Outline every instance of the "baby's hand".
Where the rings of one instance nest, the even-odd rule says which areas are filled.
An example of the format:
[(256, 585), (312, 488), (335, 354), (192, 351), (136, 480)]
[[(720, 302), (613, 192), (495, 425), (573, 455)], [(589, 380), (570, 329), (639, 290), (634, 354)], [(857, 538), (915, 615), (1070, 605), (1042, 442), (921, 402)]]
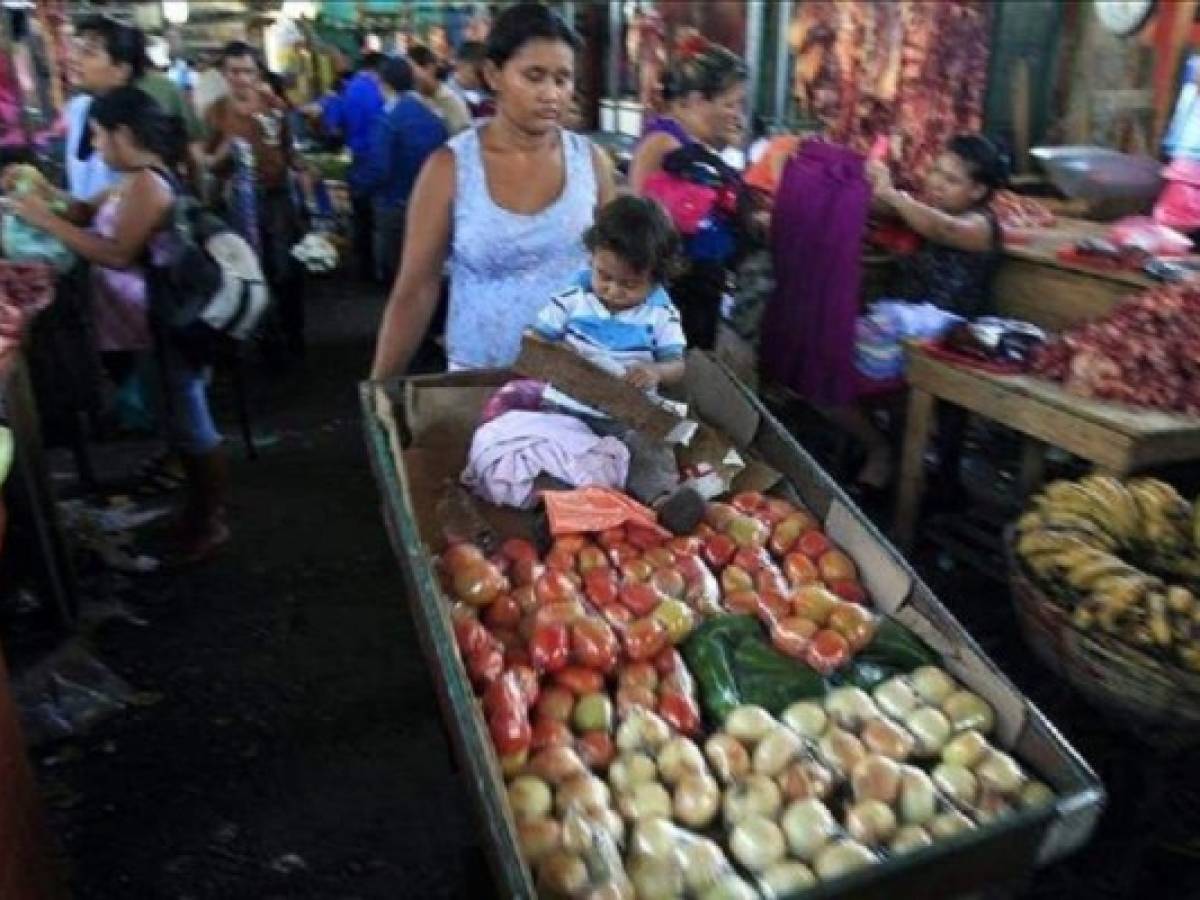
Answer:
[(647, 391), (653, 391), (659, 386), (660, 378), (658, 373), (653, 367), (642, 365), (635, 365), (626, 370), (625, 380), (636, 388)]

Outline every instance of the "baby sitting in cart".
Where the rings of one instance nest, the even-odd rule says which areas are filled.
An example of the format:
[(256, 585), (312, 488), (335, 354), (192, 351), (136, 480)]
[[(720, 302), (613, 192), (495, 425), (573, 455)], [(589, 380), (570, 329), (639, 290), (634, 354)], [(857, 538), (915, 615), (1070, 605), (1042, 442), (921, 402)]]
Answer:
[[(684, 378), (686, 341), (679, 313), (662, 284), (679, 261), (680, 239), (665, 212), (652, 200), (624, 195), (603, 207), (584, 239), (592, 262), (571, 287), (552, 298), (541, 311), (531, 331), (544, 340), (563, 343), (604, 370), (649, 393), (680, 382)], [(673, 450), (667, 444), (649, 439), (623, 423), (570, 401), (549, 386), (537, 395), (538, 412), (509, 412), (485, 424), (476, 432), (464, 481), (487, 499), (493, 483), (521, 473), (510, 466), (496, 466), (498, 451), (519, 445), (527, 463), (531, 440), (538, 444), (533, 465), (544, 463), (543, 473), (574, 486), (595, 483), (621, 488), (658, 512), (663, 525), (676, 533), (690, 533), (704, 513), (704, 500), (698, 492), (681, 482)], [(618, 484), (611, 473), (624, 459), (628, 475)], [(529, 506), (530, 496), (510, 505)]]

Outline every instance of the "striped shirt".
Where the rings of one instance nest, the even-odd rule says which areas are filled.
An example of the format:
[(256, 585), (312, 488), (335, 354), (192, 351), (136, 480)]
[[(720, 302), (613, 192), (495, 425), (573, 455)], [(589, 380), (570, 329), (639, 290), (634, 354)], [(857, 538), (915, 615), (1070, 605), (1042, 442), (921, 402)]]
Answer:
[(683, 359), (686, 343), (679, 312), (662, 286), (656, 286), (644, 302), (633, 308), (611, 312), (591, 290), (590, 271), (579, 274), (573, 287), (555, 296), (540, 312), (533, 328), (538, 335), (550, 341), (564, 341), (577, 352), (606, 368), (618, 367), (623, 370), (633, 365)]

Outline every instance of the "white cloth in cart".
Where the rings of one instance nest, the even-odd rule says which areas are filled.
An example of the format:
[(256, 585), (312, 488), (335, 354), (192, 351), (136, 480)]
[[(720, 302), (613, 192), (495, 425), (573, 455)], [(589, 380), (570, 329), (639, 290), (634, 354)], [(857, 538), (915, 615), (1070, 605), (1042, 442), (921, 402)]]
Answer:
[(546, 474), (576, 487), (596, 485), (621, 489), (625, 485), (629, 464), (629, 452), (622, 442), (613, 437), (599, 437), (585, 424), (572, 416), (519, 410), (509, 412), (478, 428), (472, 440), (467, 466), (462, 475), (462, 483), (483, 499), (496, 505), (529, 508), (534, 505), (533, 484), (538, 475)]

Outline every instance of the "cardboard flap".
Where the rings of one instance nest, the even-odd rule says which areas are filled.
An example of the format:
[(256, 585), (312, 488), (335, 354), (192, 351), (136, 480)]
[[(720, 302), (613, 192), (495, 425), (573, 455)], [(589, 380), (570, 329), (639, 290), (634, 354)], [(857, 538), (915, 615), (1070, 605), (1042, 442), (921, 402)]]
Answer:
[(743, 391), (731, 377), (725, 367), (704, 352), (690, 352), (687, 357), (687, 383), (690, 401), (698, 418), (711, 425), (729, 437), (739, 449), (750, 445), (758, 431), (761, 417)]
[(889, 615), (895, 612), (909, 595), (913, 584), (912, 576), (895, 558), (885, 545), (873, 535), (856, 514), (839, 500), (835, 499), (825, 520), (825, 530), (830, 539), (851, 557), (858, 567), (862, 581), (874, 605)]
[(654, 440), (668, 442), (686, 440), (694, 429), (695, 423), (671, 413), (650, 401), (643, 392), (603, 370), (562, 344), (551, 343), (532, 335), (526, 335), (522, 341), (521, 352), (514, 366), (515, 371), (526, 377), (549, 383), (573, 399), (608, 414)]

